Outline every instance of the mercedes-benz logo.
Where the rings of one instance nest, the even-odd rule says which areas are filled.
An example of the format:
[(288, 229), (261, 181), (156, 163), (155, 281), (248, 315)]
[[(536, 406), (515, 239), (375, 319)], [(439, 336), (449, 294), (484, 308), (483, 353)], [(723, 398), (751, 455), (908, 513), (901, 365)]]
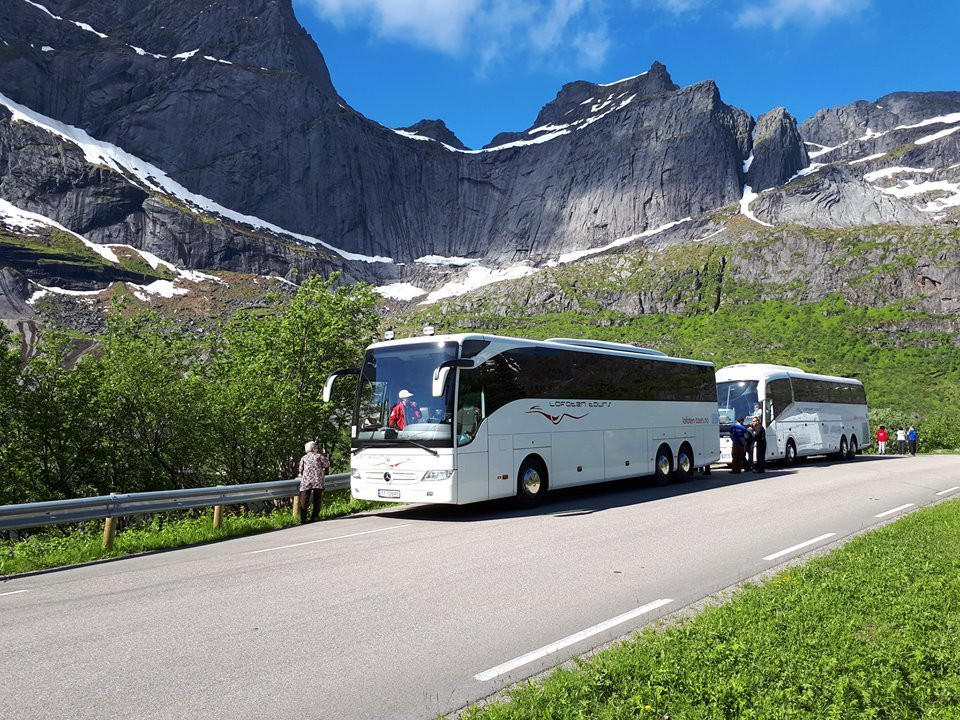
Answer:
[(392, 478), (390, 472), (385, 472), (383, 476), (384, 481), (386, 482), (390, 482)]

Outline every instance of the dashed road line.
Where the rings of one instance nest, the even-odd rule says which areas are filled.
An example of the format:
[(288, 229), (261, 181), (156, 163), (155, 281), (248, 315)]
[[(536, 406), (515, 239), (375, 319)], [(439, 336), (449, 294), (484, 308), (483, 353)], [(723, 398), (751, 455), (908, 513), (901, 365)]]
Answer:
[(960, 490), (960, 486), (956, 486), (949, 488), (939, 492), (935, 493), (936, 496), (940, 496), (948, 494), (958, 490)]
[(280, 550), (307, 545), (326, 542), (386, 531), (406, 527), (412, 523), (406, 523), (404, 524), (344, 535), (319, 539), (297, 543), (252, 551), (243, 554), (255, 554)]
[(908, 503), (897, 507), (875, 515), (875, 518), (881, 518), (898, 512), (907, 508), (913, 507), (916, 504), (912, 503)]
[(556, 652), (562, 649), (647, 613), (674, 601), (668, 598), (657, 600), (581, 631), (538, 649), (475, 675), (475, 679), (482, 682), (490, 680), (536, 660)]
[(837, 534), (831, 532), (819, 536), (764, 557), (763, 559), (767, 561), (773, 560), (798, 550), (817, 543), (836, 535)]
[(0, 597), (5, 596), (28, 592), (28, 590), (15, 590), (17, 591), (12, 591), (0, 593)]

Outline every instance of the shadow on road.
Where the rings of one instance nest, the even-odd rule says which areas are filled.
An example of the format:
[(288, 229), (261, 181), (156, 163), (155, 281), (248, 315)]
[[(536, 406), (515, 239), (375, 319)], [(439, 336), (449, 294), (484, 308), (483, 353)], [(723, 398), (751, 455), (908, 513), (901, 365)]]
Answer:
[[(795, 474), (805, 466), (828, 467), (849, 465), (850, 461), (827, 458), (801, 458), (796, 467), (769, 465), (765, 473), (743, 472), (737, 475), (725, 468), (721, 469), (714, 467), (710, 475), (696, 474), (690, 481), (657, 487), (649, 477), (635, 478), (550, 491), (540, 505), (532, 508), (518, 508), (513, 498), (509, 498), (461, 506), (445, 505), (426, 505), (402, 506), (394, 510), (382, 510), (377, 513), (397, 519), (442, 522), (479, 522), (514, 517), (539, 516), (572, 517), (699, 492), (707, 492), (749, 482), (770, 481), (782, 476)], [(859, 463), (889, 460), (889, 457), (861, 456), (852, 462)]]

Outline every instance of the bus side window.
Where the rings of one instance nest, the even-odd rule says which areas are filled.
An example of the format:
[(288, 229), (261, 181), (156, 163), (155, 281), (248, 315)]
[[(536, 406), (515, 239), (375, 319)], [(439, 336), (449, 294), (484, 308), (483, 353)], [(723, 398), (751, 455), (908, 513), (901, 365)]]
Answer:
[(457, 445), (461, 446), (469, 444), (475, 436), (478, 428), (484, 418), (484, 389), (475, 371), (461, 371), (459, 400), (457, 412)]

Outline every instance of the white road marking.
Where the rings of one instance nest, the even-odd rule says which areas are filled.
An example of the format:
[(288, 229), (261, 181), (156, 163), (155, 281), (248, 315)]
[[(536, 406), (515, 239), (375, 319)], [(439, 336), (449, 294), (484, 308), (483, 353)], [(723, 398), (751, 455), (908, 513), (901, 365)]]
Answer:
[(836, 533), (827, 533), (822, 535), (778, 552), (764, 557), (763, 559), (769, 561), (791, 553), (795, 551), (814, 544), (826, 539), (834, 536)]
[(339, 536), (308, 541), (287, 545), (251, 551), (244, 554), (255, 554), (285, 549), (306, 545), (320, 543), (375, 533), (405, 527), (412, 523), (406, 523), (399, 525), (393, 526)]
[(881, 518), (886, 516), (914, 506), (914, 503), (908, 503), (875, 515), (876, 518)]
[(12, 591), (1, 593), (0, 592), (0, 596), (14, 595), (15, 594), (21, 593), (28, 592), (28, 590), (15, 590), (17, 591)]
[(672, 599), (659, 599), (574, 634), (478, 674), (473, 677), (483, 683), (517, 668), (558, 651), (564, 648), (663, 606), (673, 601)]
[(939, 492), (935, 493), (938, 496), (945, 495), (960, 489), (960, 486), (956, 486), (949, 488)]

